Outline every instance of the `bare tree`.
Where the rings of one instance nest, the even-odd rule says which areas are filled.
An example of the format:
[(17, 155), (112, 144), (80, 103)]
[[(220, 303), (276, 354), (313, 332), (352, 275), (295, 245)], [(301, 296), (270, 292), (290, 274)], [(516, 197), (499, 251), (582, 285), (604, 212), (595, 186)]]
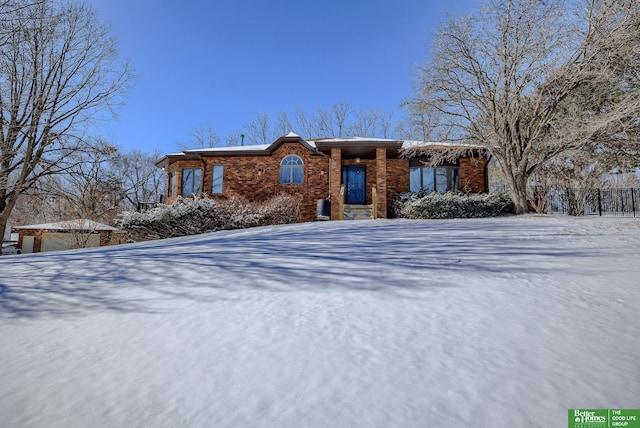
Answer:
[(443, 127), (442, 112), (426, 103), (422, 100), (429, 98), (429, 94), (424, 93), (425, 88), (418, 88), (418, 98), (406, 100), (402, 106), (406, 111), (406, 117), (400, 125), (399, 130), (402, 138), (409, 140), (416, 140), (428, 142), (446, 140), (448, 136), (453, 134), (450, 132), (444, 132)]
[(99, 244), (99, 234), (98, 229), (99, 223), (93, 222), (87, 219), (81, 218), (66, 221), (68, 229), (68, 233), (71, 237), (73, 243), (72, 248), (75, 249), (86, 248), (90, 246), (92, 236), (93, 237), (97, 238)]
[(296, 107), (295, 112), (295, 117), (294, 119), (296, 127), (296, 132), (305, 137), (306, 138), (317, 138), (322, 137), (317, 132), (317, 127), (314, 125), (312, 117), (309, 116), (302, 107)]
[(360, 110), (355, 113), (356, 118), (355, 121), (349, 124), (348, 131), (350, 136), (371, 137), (378, 135), (379, 124), (382, 111), (373, 109), (371, 110)]
[(354, 112), (350, 104), (345, 101), (333, 104), (330, 109), (318, 109), (314, 115), (307, 120), (314, 132), (313, 137), (335, 137), (340, 138), (344, 137), (349, 123), (348, 121)]
[(239, 146), (244, 144), (245, 134), (239, 132), (237, 133), (229, 134), (225, 136), (225, 145), (230, 147), (233, 146)]
[(190, 139), (186, 142), (182, 142), (178, 144), (179, 148), (182, 150), (196, 149), (211, 148), (217, 147), (220, 143), (220, 138), (218, 134), (211, 125), (207, 125), (206, 127), (198, 128), (192, 131)]
[(293, 127), (286, 112), (283, 112), (277, 115), (277, 121), (275, 127), (275, 134), (280, 136), (285, 135), (293, 131)]
[(102, 140), (97, 140), (91, 150), (73, 153), (71, 157), (76, 160), (74, 164), (60, 180), (61, 187), (58, 192), (58, 199), (66, 200), (65, 220), (87, 219), (104, 223), (113, 223), (118, 213), (122, 211), (122, 203), (125, 198), (122, 179), (111, 167), (111, 163), (118, 157), (118, 148)]
[(88, 121), (105, 113), (120, 102), (120, 98), (132, 76), (130, 66), (118, 60), (115, 40), (109, 35), (109, 27), (99, 23), (91, 8), (72, 2), (45, 0), (36, 3), (23, 0), (10, 3), (21, 7), (1, 11), (6, 12), (0, 20), (0, 34), (5, 35), (0, 48), (0, 230), (4, 231), (9, 216), (19, 196), (32, 187), (43, 177), (67, 171), (73, 164), (69, 156), (76, 151), (89, 149), (84, 138)]
[(332, 106), (332, 112), (335, 123), (334, 130), (335, 128), (335, 136), (339, 138), (343, 138), (349, 118), (352, 114), (353, 110), (350, 104), (346, 101), (342, 101), (337, 103)]
[[(233, 146), (243, 144), (255, 145), (260, 144), (269, 144), (277, 138), (290, 132), (295, 132), (308, 139), (325, 138), (340, 138), (357, 135), (369, 137), (377, 137), (388, 138), (396, 126), (392, 112), (386, 113), (379, 109), (365, 110), (356, 110), (346, 101), (334, 103), (329, 109), (318, 108), (312, 115), (308, 113), (301, 107), (296, 107), (292, 120), (286, 112), (277, 114), (275, 124), (268, 113), (258, 114), (244, 126), (241, 132), (228, 135), (224, 138), (226, 146)], [(179, 145), (181, 149), (215, 147), (219, 141), (218, 135), (210, 127), (194, 132), (192, 143)]]
[[(566, 150), (581, 149), (590, 144), (610, 144), (628, 142), (640, 108), (640, 98), (637, 93), (637, 53), (640, 46), (640, 32), (638, 26), (638, 5), (632, 0), (584, 0), (580, 2), (581, 20), (574, 19), (563, 0), (489, 0), (479, 13), (457, 19), (451, 18), (443, 24), (436, 36), (433, 57), (419, 72), (418, 97), (412, 102), (416, 108), (440, 113), (451, 140), (468, 142), (484, 147), (493, 155), (509, 186), (517, 213), (527, 212), (527, 186), (530, 175), (543, 164)], [(580, 103), (575, 95), (586, 88), (596, 89), (596, 96)]]
[(259, 145), (264, 144), (270, 144), (273, 140), (273, 132), (271, 128), (270, 117), (268, 113), (263, 113), (256, 115), (256, 117), (244, 126), (244, 134), (246, 137), (249, 144)]
[(61, 220), (65, 218), (63, 214), (67, 205), (63, 198), (60, 198), (62, 188), (59, 176), (52, 175), (44, 178), (31, 188), (21, 194), (15, 204), (8, 221), (9, 224), (23, 225), (32, 224), (44, 223)]
[(313, 135), (317, 137), (335, 137), (333, 117), (332, 111), (328, 109), (318, 109), (311, 119), (311, 123), (312, 123), (315, 130)]
[(140, 203), (156, 203), (161, 202), (161, 198), (164, 194), (165, 184), (165, 173), (154, 165), (154, 161), (160, 158), (160, 152), (155, 152), (150, 154), (135, 150), (130, 152), (124, 152), (118, 151), (110, 162), (110, 169), (112, 174), (118, 178), (120, 190), (123, 199), (127, 206), (122, 208), (133, 210), (137, 209)]

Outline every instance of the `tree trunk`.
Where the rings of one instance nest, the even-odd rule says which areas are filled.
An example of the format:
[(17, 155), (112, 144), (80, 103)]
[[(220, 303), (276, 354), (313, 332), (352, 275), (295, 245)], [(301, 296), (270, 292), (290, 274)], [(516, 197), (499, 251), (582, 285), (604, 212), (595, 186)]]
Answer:
[(515, 214), (526, 214), (529, 212), (527, 196), (527, 184), (526, 186), (527, 179), (520, 177), (513, 177), (513, 175), (507, 175), (508, 182), (510, 190), (511, 197), (514, 207)]
[[(8, 201), (4, 201), (4, 206), (2, 211), (0, 211), (0, 236), (4, 239), (5, 230), (8, 222), (9, 216), (15, 203), (16, 202)], [(1, 250), (0, 253), (1, 256)]]
[(518, 193), (514, 193), (512, 190), (511, 197), (514, 204), (514, 208), (515, 214), (527, 214), (529, 210), (528, 209), (528, 202), (526, 196), (526, 189), (524, 194)]

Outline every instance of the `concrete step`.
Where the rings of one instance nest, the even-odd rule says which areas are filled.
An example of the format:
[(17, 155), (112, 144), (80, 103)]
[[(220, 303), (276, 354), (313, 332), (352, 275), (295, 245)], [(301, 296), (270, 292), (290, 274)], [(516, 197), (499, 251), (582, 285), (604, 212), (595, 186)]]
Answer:
[(344, 204), (344, 211), (343, 220), (371, 220), (373, 217), (373, 212), (372, 205), (354, 205)]

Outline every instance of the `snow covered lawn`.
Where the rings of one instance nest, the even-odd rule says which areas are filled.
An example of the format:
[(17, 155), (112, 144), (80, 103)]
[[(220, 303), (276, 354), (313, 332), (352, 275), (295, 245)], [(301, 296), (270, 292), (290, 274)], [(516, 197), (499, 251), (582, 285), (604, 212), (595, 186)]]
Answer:
[(531, 216), (477, 220), (324, 222), (240, 230), (116, 247), (0, 258), (0, 427), (566, 427), (568, 408), (640, 408), (640, 219), (543, 217)]

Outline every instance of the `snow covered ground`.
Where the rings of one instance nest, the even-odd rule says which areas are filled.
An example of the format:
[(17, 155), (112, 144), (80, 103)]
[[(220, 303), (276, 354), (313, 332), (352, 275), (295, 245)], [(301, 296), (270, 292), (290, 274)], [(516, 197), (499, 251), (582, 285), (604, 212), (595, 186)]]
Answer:
[(232, 231), (125, 246), (0, 258), (0, 427), (566, 427), (568, 408), (640, 408), (640, 219), (544, 217), (530, 216), (479, 220), (323, 222)]

